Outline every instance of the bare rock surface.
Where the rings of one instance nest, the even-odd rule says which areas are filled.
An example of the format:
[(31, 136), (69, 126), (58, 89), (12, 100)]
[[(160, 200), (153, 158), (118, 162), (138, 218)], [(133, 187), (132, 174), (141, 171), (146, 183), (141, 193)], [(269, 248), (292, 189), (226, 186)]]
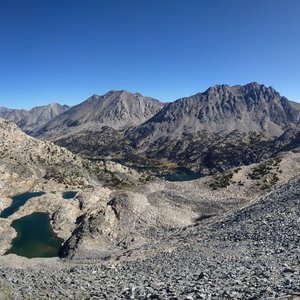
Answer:
[(202, 220), (198, 225), (169, 231), (160, 241), (137, 249), (120, 257), (111, 257), (108, 261), (90, 260), (65, 260), (53, 265), (53, 268), (45, 268), (46, 265), (33, 263), (31, 268), (20, 269), (8, 268), (6, 264), (0, 266), (0, 272), (5, 275), (12, 287), (15, 299), (23, 299), (27, 297), (42, 299), (52, 298), (69, 299), (79, 298), (88, 299), (249, 299), (257, 298), (262, 299), (278, 298), (287, 299), (297, 299), (300, 293), (299, 245), (300, 238), (299, 233), (299, 178), (277, 190), (260, 198), (254, 203), (237, 212), (231, 213), (219, 219)]
[[(217, 85), (202, 93), (180, 99), (167, 105), (148, 121), (127, 133), (127, 138), (132, 141), (135, 153), (152, 158), (170, 160), (185, 166), (190, 166), (206, 172), (220, 171), (237, 166), (259, 162), (271, 156), (275, 153), (281, 151), (280, 143), (276, 143), (276, 148), (272, 142), (292, 128), (298, 128), (300, 118), (299, 105), (283, 97), (272, 88), (254, 82), (243, 86)], [(285, 133), (285, 143), (290, 143), (291, 139)]]
[(3, 300), (12, 300), (12, 291), (10, 285), (7, 280), (3, 279), (5, 278), (0, 278), (0, 299)]
[(168, 104), (151, 119), (137, 130), (143, 133), (149, 128), (151, 133), (150, 137), (156, 139), (160, 138), (163, 133), (163, 128), (173, 138), (180, 136), (184, 133), (194, 133), (200, 130), (206, 130), (214, 133), (225, 131), (230, 132), (236, 130), (244, 132), (256, 132), (267, 131), (271, 136), (279, 136), (289, 124), (297, 124), (299, 121), (299, 105), (290, 102), (271, 87), (267, 87), (255, 82), (242, 86), (238, 85), (234, 86), (222, 85), (217, 85), (208, 89), (203, 93), (199, 93), (192, 96), (183, 98)]

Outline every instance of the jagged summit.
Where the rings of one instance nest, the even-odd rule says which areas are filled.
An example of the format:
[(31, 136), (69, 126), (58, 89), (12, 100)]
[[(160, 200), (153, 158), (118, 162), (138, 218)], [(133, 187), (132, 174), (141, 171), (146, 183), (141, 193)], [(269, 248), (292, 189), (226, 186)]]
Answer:
[(250, 82), (250, 83), (243, 85), (236, 85), (230, 86), (226, 84), (218, 84), (214, 86), (209, 88), (203, 93), (197, 93), (197, 95), (207, 95), (218, 94), (222, 97), (222, 93), (231, 93), (235, 94), (251, 92), (254, 93), (259, 93), (267, 95), (279, 96), (280, 98), (280, 94), (271, 86), (268, 87), (263, 84), (261, 84), (257, 82)]
[(138, 97), (136, 98), (142, 97), (151, 99), (156, 100), (156, 99), (150, 97), (144, 96), (141, 93), (137, 92), (131, 92), (127, 90), (111, 90), (109, 91), (103, 95), (102, 96), (98, 95), (92, 95), (96, 98), (101, 99), (102, 97), (105, 98), (115, 97), (117, 98), (126, 99), (132, 97)]
[[(109, 97), (114, 96), (118, 97), (135, 96), (137, 97), (140, 96), (144, 97), (141, 93), (137, 92), (131, 92), (127, 90), (109, 90), (109, 91), (102, 95), (94, 94), (87, 99), (100, 99)], [(145, 97), (148, 98), (152, 98), (150, 97)]]

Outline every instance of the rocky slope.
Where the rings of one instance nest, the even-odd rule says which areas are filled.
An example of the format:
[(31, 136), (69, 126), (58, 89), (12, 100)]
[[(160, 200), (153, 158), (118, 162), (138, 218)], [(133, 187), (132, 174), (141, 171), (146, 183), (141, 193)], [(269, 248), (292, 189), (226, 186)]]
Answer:
[(0, 118), (0, 167), (4, 174), (35, 180), (55, 180), (56, 182), (74, 186), (78, 185), (82, 187), (89, 185), (91, 181), (100, 184), (112, 185), (125, 183), (129, 184), (133, 184), (139, 181), (141, 175), (125, 166), (112, 162), (97, 161), (93, 162), (74, 154), (68, 150), (58, 146), (48, 141), (41, 141), (31, 137), (22, 132), (12, 121), (8, 121)]
[[(152, 239), (156, 232), (164, 228), (175, 227), (190, 224), (199, 215), (183, 202), (178, 208), (178, 203), (159, 201), (151, 202), (143, 193), (143, 189), (133, 190), (147, 180), (147, 176), (113, 162), (91, 161), (85, 160), (50, 142), (39, 141), (22, 133), (12, 121), (0, 120), (0, 171), (1, 196), (0, 206), (1, 210), (10, 205), (9, 196), (28, 191), (43, 191), (47, 194), (28, 202), (9, 218), (0, 220), (1, 240), (0, 252), (4, 253), (9, 247), (11, 240), (15, 235), (14, 230), (9, 226), (12, 221), (36, 211), (46, 212), (51, 216), (52, 224), (57, 233), (65, 240), (69, 239), (65, 245), (64, 255), (73, 255), (81, 250), (86, 255), (95, 253), (97, 257), (111, 248), (115, 252), (125, 247), (123, 246), (142, 244)], [(78, 191), (78, 201), (68, 202), (62, 199), (62, 192), (69, 189)], [(168, 216), (177, 215), (178, 219)]]
[[(62, 200), (62, 191), (70, 189), (80, 190), (89, 184), (92, 174), (89, 167), (84, 160), (65, 149), (57, 146), (50, 142), (39, 141), (26, 135), (11, 121), (0, 119), (0, 184), (1, 188), (0, 205), (1, 210), (10, 205), (11, 201), (10, 197), (22, 193), (29, 191), (44, 191), (48, 194), (35, 201), (30, 202), (10, 218), (4, 219), (0, 218), (0, 234), (1, 244), (0, 249), (1, 255), (10, 248), (11, 240), (17, 234), (10, 226), (11, 222), (16, 218), (29, 214), (35, 211), (43, 211), (48, 212), (52, 217), (55, 213), (59, 216), (63, 215), (56, 224), (59, 229), (59, 235), (69, 237), (75, 223), (73, 217), (75, 217), (76, 208)], [(64, 228), (59, 227), (64, 223)], [(68, 214), (64, 213), (67, 208)]]
[(38, 131), (34, 136), (41, 137), (51, 137), (51, 139), (58, 137), (64, 137), (87, 131), (97, 131), (105, 126), (112, 128), (112, 129), (123, 130), (139, 125), (149, 119), (159, 111), (164, 106), (159, 101), (149, 97), (145, 97), (137, 93), (133, 94), (126, 91), (111, 91), (102, 96), (95, 95), (80, 104), (69, 109), (65, 114), (61, 115), (54, 119)]
[(0, 119), (0, 134), (1, 138), (0, 143), (0, 167), (4, 170), (3, 173), (19, 176), (29, 179), (29, 178), (36, 179), (54, 179), (63, 183), (77, 185), (75, 184), (83, 185), (87, 184), (89, 179), (89, 175), (87, 167), (84, 160), (64, 148), (57, 146), (50, 142), (37, 140), (23, 133), (13, 122)]
[[(93, 162), (83, 159), (67, 150), (51, 143), (37, 140), (25, 134), (11, 121), (0, 119), (0, 185), (1, 189), (0, 202), (0, 212), (11, 204), (11, 196), (29, 191), (42, 191), (46, 194), (33, 201), (29, 201), (10, 217), (6, 219), (0, 219), (0, 253), (3, 254), (10, 246), (11, 241), (16, 232), (10, 227), (12, 221), (33, 212), (45, 212), (49, 214), (53, 223), (54, 230), (65, 240), (69, 238), (76, 226), (77, 218), (87, 213), (79, 207), (84, 208), (93, 198), (87, 200), (85, 205), (77, 201), (69, 202), (63, 199), (62, 192), (70, 190), (74, 190), (84, 195), (94, 186), (107, 186), (107, 190), (112, 192), (111, 188), (135, 186), (146, 180), (146, 176), (119, 164), (112, 162)], [(96, 200), (100, 203), (102, 190), (96, 193)], [(90, 214), (86, 214), (87, 219)]]
[(70, 108), (66, 105), (61, 105), (56, 103), (52, 103), (45, 106), (41, 106), (35, 107), (30, 110), (16, 109), (9, 109), (4, 107), (0, 107), (0, 117), (13, 121), (25, 132), (31, 134), (40, 127), (44, 125), (55, 117), (63, 113)]
[(98, 130), (92, 130), (88, 129), (77, 133), (68, 135), (64, 137), (59, 137), (54, 141), (56, 144), (64, 147), (75, 153), (91, 158), (98, 158), (121, 157), (128, 157), (134, 153), (133, 148), (132, 142), (124, 137), (124, 133), (111, 127), (104, 126)]
[[(66, 242), (63, 255), (75, 258), (88, 258), (100, 256), (108, 257), (116, 253), (132, 252), (134, 248), (147, 244), (155, 243), (173, 228), (196, 224), (202, 220), (214, 217), (219, 217), (231, 211), (235, 211), (255, 200), (261, 195), (279, 187), (287, 183), (298, 175), (300, 171), (300, 153), (286, 153), (281, 156), (261, 163), (235, 169), (226, 172), (226, 173), (213, 176), (209, 176), (188, 182), (170, 182), (157, 180), (121, 191), (114, 191), (93, 189), (91, 193), (81, 197), (83, 211), (87, 211), (90, 217), (79, 221), (77, 228), (71, 238)], [(97, 206), (89, 204), (85, 210), (85, 203), (89, 203), (95, 196), (100, 194), (104, 196), (98, 196)]]
[[(46, 195), (32, 201), (28, 201), (21, 209), (1, 224), (2, 235), (7, 238), (1, 244), (4, 251), (9, 246), (13, 233), (8, 225), (14, 220), (35, 211), (48, 212), (52, 217), (54, 229), (65, 241), (61, 255), (78, 259), (97, 258), (119, 255), (135, 248), (157, 241), (173, 228), (182, 227), (196, 223), (200, 220), (214, 216), (219, 216), (229, 211), (237, 209), (271, 188), (284, 184), (297, 175), (300, 170), (300, 153), (288, 153), (275, 159), (259, 164), (232, 170), (226, 173), (189, 182), (168, 182), (157, 180), (146, 183), (147, 177), (128, 168), (111, 162), (92, 162), (86, 161), (51, 143), (38, 141), (23, 134), (11, 123), (4, 121), (3, 125), (7, 134), (4, 139), (3, 153), (10, 153), (11, 157), (7, 158), (3, 157), (1, 161), (2, 175), (2, 209), (10, 203), (4, 199), (15, 193), (28, 190), (45, 191)], [(75, 202), (69, 203), (62, 199), (61, 192), (65, 189), (74, 189), (79, 192)], [(16, 139), (9, 144), (10, 129)], [(18, 159), (27, 163), (17, 163)], [(45, 146), (52, 148), (49, 152)]]
[[(0, 147), (1, 187), (2, 195), (0, 208), (5, 208), (10, 202), (8, 198), (12, 195), (30, 190), (45, 191), (46, 195), (27, 203), (16, 213), (7, 220), (8, 222), (35, 211), (42, 211), (47, 212), (52, 216), (57, 216), (53, 220), (53, 226), (66, 241), (62, 255), (77, 257), (90, 257), (106, 255), (108, 248), (111, 253), (117, 253), (133, 247), (154, 241), (167, 230), (192, 224), (203, 217), (221, 214), (229, 210), (244, 205), (255, 196), (274, 186), (285, 182), (297, 174), (299, 153), (292, 153), (276, 160), (272, 160), (265, 165), (252, 166), (213, 177), (208, 177), (190, 182), (169, 183), (159, 180), (147, 183), (148, 177), (129, 168), (112, 162), (88, 161), (77, 156), (65, 149), (48, 142), (39, 141), (24, 134), (12, 122), (0, 120), (0, 129), (1, 143)], [(78, 197), (73, 208), (54, 191), (61, 192), (67, 189), (74, 189), (78, 191)], [(12, 237), (7, 224), (2, 222), (3, 236)], [(9, 238), (3, 245), (9, 246)]]
[(55, 298), (64, 299), (84, 298), (107, 299), (268, 299), (299, 299), (300, 289), (299, 249), (300, 245), (299, 210), (299, 177), (276, 190), (254, 200), (238, 211), (231, 211), (221, 217), (201, 218), (196, 225), (168, 231), (156, 241), (117, 255), (107, 256), (102, 262), (97, 259), (85, 260), (65, 260), (59, 263), (56, 259), (38, 260), (23, 260), (12, 255), (8, 259), (0, 258), (1, 263), (0, 272), (3, 276), (1, 283), (6, 294), (18, 299), (30, 298), (39, 299)]

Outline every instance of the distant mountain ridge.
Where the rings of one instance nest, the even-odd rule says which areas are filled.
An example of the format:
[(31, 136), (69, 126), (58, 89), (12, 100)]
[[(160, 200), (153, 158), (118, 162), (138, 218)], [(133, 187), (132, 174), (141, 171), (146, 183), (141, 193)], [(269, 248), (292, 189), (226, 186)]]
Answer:
[(159, 111), (164, 105), (164, 104), (155, 99), (149, 97), (145, 97), (138, 93), (132, 93), (123, 90), (119, 91), (111, 91), (102, 96), (94, 95), (85, 101), (71, 108), (63, 114), (58, 116), (34, 134), (38, 137), (52, 137), (76, 134), (83, 131), (95, 131), (99, 130), (103, 127), (110, 127), (117, 130), (126, 130), (132, 127), (136, 127), (149, 119)]
[(23, 131), (27, 133), (32, 134), (35, 129), (45, 124), (50, 121), (57, 116), (63, 113), (69, 109), (69, 106), (65, 105), (61, 105), (57, 103), (52, 103), (45, 106), (41, 106), (35, 107), (29, 110), (19, 109), (11, 109), (3, 107), (0, 107), (0, 117), (10, 120), (16, 123)]
[(247, 84), (231, 86), (225, 85), (217, 85), (208, 89), (204, 92), (180, 99), (170, 103), (162, 103), (155, 99), (124, 91), (111, 91), (102, 96), (96, 95), (56, 116), (44, 124), (34, 129), (30, 134), (43, 139), (48, 139), (76, 153), (80, 153), (92, 158), (119, 157), (135, 161), (137, 157), (166, 161), (170, 161), (199, 170), (204, 170), (208, 172), (221, 171), (234, 166), (261, 161), (285, 149), (296, 147), (299, 143), (300, 104), (289, 100), (278, 93), (274, 88), (265, 86), (256, 82)]

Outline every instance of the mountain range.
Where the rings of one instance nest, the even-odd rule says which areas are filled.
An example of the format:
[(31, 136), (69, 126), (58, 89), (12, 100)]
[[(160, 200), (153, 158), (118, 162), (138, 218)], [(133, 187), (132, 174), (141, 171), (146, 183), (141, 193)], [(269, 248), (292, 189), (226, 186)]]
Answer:
[(30, 110), (18, 109), (11, 109), (3, 107), (0, 107), (0, 117), (13, 121), (24, 131), (32, 135), (34, 129), (44, 125), (55, 117), (61, 114), (69, 109), (69, 106), (65, 105), (61, 105), (57, 103), (52, 103), (45, 106), (41, 106), (35, 107)]
[(40, 127), (35, 133), (35, 136), (42, 137), (47, 137), (51, 138), (55, 137), (70, 136), (88, 130), (97, 131), (103, 127), (107, 126), (117, 130), (125, 130), (139, 125), (147, 120), (157, 113), (163, 106), (159, 101), (149, 97), (145, 97), (137, 93), (133, 94), (126, 91), (111, 91), (102, 96), (94, 95), (85, 101), (71, 108), (64, 113), (54, 118), (44, 126)]
[(205, 172), (222, 171), (231, 167), (261, 161), (287, 148), (292, 149), (299, 144), (298, 132), (300, 117), (300, 105), (280, 95), (274, 88), (253, 82), (242, 86), (217, 85), (208, 89), (204, 92), (169, 103), (163, 103), (155, 99), (126, 91), (111, 91), (102, 96), (94, 95), (85, 101), (73, 107), (61, 106), (57, 104), (44, 107), (35, 108), (29, 111), (1, 109), (0, 116), (15, 121), (21, 129), (35, 137), (52, 141), (76, 153), (80, 153), (91, 158), (102, 158), (106, 157), (121, 158), (134, 162), (141, 159), (153, 159), (161, 161), (170, 161)]

